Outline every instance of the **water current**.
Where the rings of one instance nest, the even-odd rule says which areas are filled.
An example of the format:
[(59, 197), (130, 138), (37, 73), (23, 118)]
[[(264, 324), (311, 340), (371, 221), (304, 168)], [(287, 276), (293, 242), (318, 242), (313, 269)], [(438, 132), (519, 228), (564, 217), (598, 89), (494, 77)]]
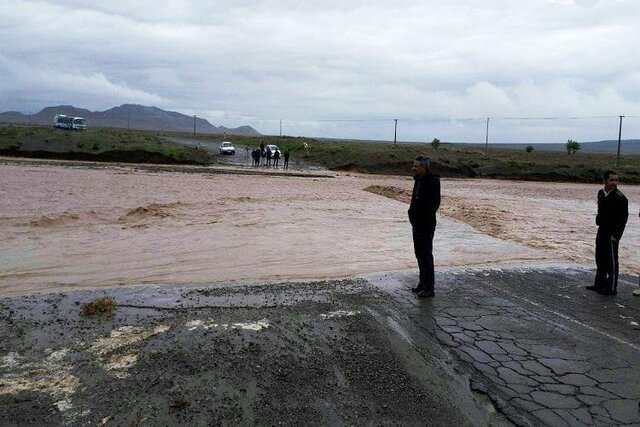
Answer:
[[(416, 268), (408, 219), (406, 197), (412, 188), (412, 178), (345, 174), (323, 177), (305, 177), (204, 173), (156, 172), (127, 166), (89, 167), (8, 163), (0, 166), (0, 295), (108, 286), (210, 284), (337, 278), (366, 273)], [(442, 179), (443, 202), (434, 244), (436, 269), (522, 264), (536, 266), (553, 263), (575, 263), (592, 266), (597, 185), (480, 180)], [(621, 271), (634, 274), (640, 271), (640, 222), (638, 216), (640, 186), (629, 186), (619, 185), (631, 201), (629, 223), (620, 247)]]

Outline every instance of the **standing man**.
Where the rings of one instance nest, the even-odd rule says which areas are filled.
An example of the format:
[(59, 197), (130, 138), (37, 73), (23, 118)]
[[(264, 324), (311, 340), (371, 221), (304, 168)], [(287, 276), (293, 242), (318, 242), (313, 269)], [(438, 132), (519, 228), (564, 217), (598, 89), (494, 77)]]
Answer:
[(596, 222), (598, 229), (596, 237), (595, 254), (597, 268), (594, 285), (585, 287), (589, 290), (593, 290), (604, 295), (616, 295), (619, 268), (618, 259), (618, 253), (619, 241), (623, 234), (628, 217), (628, 200), (621, 191), (617, 189), (619, 178), (617, 172), (609, 170), (603, 174), (604, 188), (599, 190), (597, 197), (597, 211)]
[[(258, 160), (258, 166), (260, 166), (260, 158), (264, 158), (266, 157), (265, 146), (264, 141), (261, 141), (260, 146), (260, 156)], [(263, 161), (264, 163), (264, 160)]]
[(286, 151), (284, 153), (284, 169), (288, 169), (288, 166), (290, 154), (288, 149), (286, 149)]
[(268, 146), (266, 149), (266, 163), (267, 167), (270, 167), (271, 165), (272, 153), (270, 148)]
[(429, 158), (419, 154), (414, 160), (412, 169), (415, 180), (408, 215), (412, 228), (414, 247), (420, 273), (418, 286), (412, 289), (418, 298), (429, 298), (434, 296), (434, 286), (435, 282), (433, 252), (433, 239), (436, 226), (436, 213), (440, 205), (441, 198), (440, 193), (440, 177), (429, 172)]

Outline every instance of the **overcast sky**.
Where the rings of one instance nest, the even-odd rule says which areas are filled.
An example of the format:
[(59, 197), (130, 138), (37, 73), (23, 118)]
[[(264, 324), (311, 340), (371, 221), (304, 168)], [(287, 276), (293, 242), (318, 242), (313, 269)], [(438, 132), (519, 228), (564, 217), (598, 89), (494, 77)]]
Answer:
[[(118, 1), (45, 1), (3, 0), (0, 4), (0, 111), (36, 112), (46, 106), (65, 104), (100, 111), (126, 103), (142, 104), (206, 118), (215, 125), (232, 127), (247, 124), (266, 134), (278, 134), (281, 118), (284, 134), (354, 138), (393, 139), (394, 119), (398, 119), (398, 140), (429, 141), (436, 136), (444, 141), (484, 142), (486, 117), (490, 117), (490, 142), (564, 142), (570, 138), (584, 141), (617, 138), (619, 115), (624, 113), (623, 138), (640, 138), (640, 0), (428, 0), (418, 1), (338, 0)], [(559, 117), (555, 120), (506, 120), (515, 117)]]

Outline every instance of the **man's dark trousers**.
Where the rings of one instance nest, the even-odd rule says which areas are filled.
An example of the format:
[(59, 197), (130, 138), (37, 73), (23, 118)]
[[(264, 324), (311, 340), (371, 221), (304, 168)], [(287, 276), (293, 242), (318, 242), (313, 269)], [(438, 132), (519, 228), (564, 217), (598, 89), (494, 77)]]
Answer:
[(594, 285), (608, 293), (617, 292), (618, 273), (619, 271), (618, 254), (619, 242), (611, 240), (611, 234), (599, 227), (596, 236), (595, 255), (597, 268)]
[(435, 225), (424, 225), (419, 227), (413, 227), (413, 238), (415, 254), (418, 262), (419, 270), (419, 282), (418, 287), (420, 291), (424, 290), (428, 292), (433, 292), (435, 283), (433, 249), (433, 241), (435, 230)]

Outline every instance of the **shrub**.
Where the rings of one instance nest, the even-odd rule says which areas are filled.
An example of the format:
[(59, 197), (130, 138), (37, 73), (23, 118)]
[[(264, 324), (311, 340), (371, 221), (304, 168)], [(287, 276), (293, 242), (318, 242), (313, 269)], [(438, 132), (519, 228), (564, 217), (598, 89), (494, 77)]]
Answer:
[(527, 153), (531, 153), (534, 149), (535, 148), (531, 145), (527, 145), (525, 148), (525, 150)]
[(440, 146), (441, 142), (438, 138), (434, 138), (431, 143), (432, 147), (434, 150), (438, 150), (439, 146)]
[(18, 131), (15, 127), (11, 126), (9, 126), (4, 133), (6, 135), (13, 138), (13, 137), (17, 137), (18, 133)]
[(86, 317), (103, 314), (113, 314), (116, 308), (116, 303), (115, 298), (108, 296), (98, 298), (83, 305), (81, 309), (81, 314)]
[(573, 154), (575, 155), (577, 151), (581, 149), (581, 144), (578, 142), (574, 140), (569, 139), (565, 145), (568, 155)]

